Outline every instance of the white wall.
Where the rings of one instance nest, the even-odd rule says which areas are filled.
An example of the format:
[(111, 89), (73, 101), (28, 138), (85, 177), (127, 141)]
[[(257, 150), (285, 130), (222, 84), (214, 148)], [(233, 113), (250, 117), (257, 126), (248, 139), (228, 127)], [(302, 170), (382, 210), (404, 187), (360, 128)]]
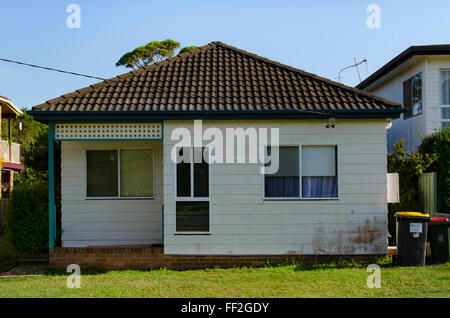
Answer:
[(429, 115), (427, 117), (427, 134), (431, 134), (437, 130), (441, 129), (441, 89), (440, 70), (450, 70), (450, 56), (432, 56), (428, 58), (428, 79), (427, 83), (428, 95), (428, 111)]
[(326, 120), (301, 120), (273, 121), (203, 121), (203, 128), (218, 127), (224, 132), (226, 127), (280, 128), (280, 144), (289, 145), (298, 144), (323, 145), (338, 144), (338, 200), (303, 200), (263, 201), (263, 177), (259, 172), (260, 164), (210, 164), (211, 196), (211, 235), (174, 235), (175, 192), (175, 167), (170, 157), (171, 148), (176, 142), (171, 140), (171, 131), (178, 127), (192, 128), (192, 121), (164, 121), (164, 191), (165, 195), (164, 238), (165, 253), (170, 254), (380, 254), (387, 253), (386, 156), (386, 133), (384, 120), (339, 120), (335, 129), (326, 129)]
[[(162, 153), (162, 141), (62, 141), (61, 150), (62, 166), (61, 170), (62, 178), (62, 238), (64, 247), (77, 247), (111, 245), (128, 245), (157, 244), (162, 242), (162, 215), (161, 209), (163, 200)], [(154, 199), (116, 199), (112, 200), (86, 199), (86, 150), (94, 149), (141, 148), (153, 147), (154, 151)]]
[(375, 95), (403, 104), (403, 82), (422, 71), (422, 82), (423, 114), (405, 119), (403, 117), (403, 113), (399, 118), (392, 121), (392, 127), (388, 130), (387, 135), (388, 150), (390, 153), (393, 149), (393, 144), (401, 138), (405, 138), (405, 145), (408, 150), (415, 151), (421, 142), (421, 137), (427, 133), (427, 121), (428, 111), (427, 104), (428, 98), (427, 87), (428, 83), (427, 72), (427, 64), (425, 59), (397, 75), (386, 81), (381, 85), (373, 89), (370, 89)]

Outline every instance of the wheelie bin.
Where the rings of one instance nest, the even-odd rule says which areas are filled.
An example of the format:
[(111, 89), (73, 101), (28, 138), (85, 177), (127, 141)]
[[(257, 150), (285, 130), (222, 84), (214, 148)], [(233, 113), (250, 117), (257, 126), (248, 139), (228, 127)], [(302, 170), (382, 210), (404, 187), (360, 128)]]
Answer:
[(397, 236), (396, 235), (397, 246), (397, 264), (400, 266), (421, 266), (425, 265), (426, 253), (427, 231), (430, 218), (429, 214), (423, 214), (419, 212), (398, 212), (395, 214), (396, 218), (396, 230)]
[(431, 218), (429, 225), (429, 237), (431, 252), (431, 262), (432, 264), (449, 262), (449, 243), (448, 234), (450, 223), (448, 218), (442, 217)]

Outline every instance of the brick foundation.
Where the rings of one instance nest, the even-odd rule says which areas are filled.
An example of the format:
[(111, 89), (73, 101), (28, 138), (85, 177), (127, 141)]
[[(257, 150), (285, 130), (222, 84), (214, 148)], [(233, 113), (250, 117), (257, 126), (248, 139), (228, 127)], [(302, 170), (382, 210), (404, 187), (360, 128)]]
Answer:
[(49, 250), (49, 263), (50, 267), (63, 269), (65, 270), (68, 264), (79, 264), (81, 268), (92, 267), (107, 269), (153, 269), (157, 268), (180, 269), (197, 269), (213, 267), (229, 268), (243, 266), (251, 266), (256, 267), (268, 264), (317, 263), (325, 263), (334, 261), (351, 260), (367, 263), (373, 262), (377, 258), (385, 255), (170, 255), (164, 254), (164, 247), (88, 247), (86, 248), (54, 248)]

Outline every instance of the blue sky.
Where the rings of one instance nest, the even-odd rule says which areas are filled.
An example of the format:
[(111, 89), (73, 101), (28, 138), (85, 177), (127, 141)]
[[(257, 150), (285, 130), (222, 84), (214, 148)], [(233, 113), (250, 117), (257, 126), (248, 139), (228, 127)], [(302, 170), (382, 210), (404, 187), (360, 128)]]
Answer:
[[(225, 1), (201, 0), (179, 1), (109, 0), (70, 0), (12, 1), (0, 0), (1, 23), (0, 30), (0, 57), (107, 78), (129, 71), (125, 67), (116, 68), (115, 63), (122, 54), (150, 41), (171, 38), (185, 46), (206, 44), (212, 41), (220, 41), (268, 58), (335, 80), (340, 69), (364, 57), (368, 58), (367, 74), (365, 65), (360, 67), (362, 77), (369, 75), (409, 46), (416, 45), (450, 43), (448, 32), (450, 28), (450, 0), (423, 1), (401, 0), (372, 1), (354, 0), (271, 0), (229, 0)], [(29, 108), (44, 101), (97, 82), (94, 80), (25, 67), (0, 61), (0, 94), (8, 97), (20, 108)], [(68, 14), (65, 9), (73, 2), (81, 7), (81, 29), (70, 29), (65, 25)], [(367, 13), (366, 9), (369, 4), (378, 4), (381, 9), (381, 29), (371, 29), (366, 26)], [(351, 69), (343, 73), (342, 83), (353, 86), (359, 82), (356, 70)]]

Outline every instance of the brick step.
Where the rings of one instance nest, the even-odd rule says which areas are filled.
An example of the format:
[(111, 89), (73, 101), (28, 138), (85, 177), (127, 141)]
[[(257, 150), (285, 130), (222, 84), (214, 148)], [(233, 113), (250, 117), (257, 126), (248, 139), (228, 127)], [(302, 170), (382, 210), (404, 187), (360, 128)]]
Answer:
[(49, 263), (49, 259), (48, 254), (41, 254), (41, 255), (21, 256), (13, 256), (14, 266), (29, 265), (48, 265)]

